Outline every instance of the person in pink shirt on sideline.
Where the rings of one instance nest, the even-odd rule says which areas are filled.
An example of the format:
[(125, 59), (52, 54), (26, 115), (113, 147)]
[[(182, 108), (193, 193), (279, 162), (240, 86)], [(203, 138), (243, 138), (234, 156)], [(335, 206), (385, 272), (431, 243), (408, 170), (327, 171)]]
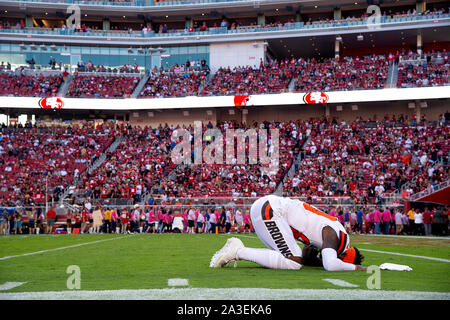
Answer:
[(183, 233), (187, 233), (188, 229), (188, 211), (186, 210), (181, 214), (181, 218), (182, 216), (184, 226), (183, 227)]
[(396, 215), (395, 208), (392, 208), (391, 215), (391, 219), (390, 223), (389, 232), (391, 234), (396, 234), (396, 224), (395, 219)]
[(379, 208), (376, 208), (373, 213), (373, 221), (375, 224), (375, 234), (380, 234), (381, 232), (381, 214), (380, 210), (377, 209)]
[(369, 233), (374, 233), (374, 211), (370, 211), (367, 215), (367, 221), (368, 221), (370, 226), (368, 234)]
[(117, 209), (116, 211), (115, 207), (112, 207), (111, 220), (111, 227), (112, 233), (119, 233), (119, 230), (117, 222), (118, 218)]
[[(219, 210), (216, 209), (215, 213), (214, 213), (216, 217), (216, 227), (218, 227), (219, 225), (220, 218), (221, 212), (220, 214)], [(220, 227), (219, 226), (219, 231), (220, 231)], [(215, 230), (214, 231), (215, 233)]]
[(156, 221), (154, 212), (155, 211), (151, 210), (147, 213), (147, 224), (146, 233), (155, 233), (155, 221)]
[(337, 217), (337, 212), (333, 209), (335, 208), (332, 208), (329, 213), (330, 216)]
[(389, 234), (389, 228), (391, 217), (391, 212), (387, 209), (389, 208), (385, 208), (385, 209), (382, 213), (381, 217), (382, 227), (382, 232), (385, 234)]
[(244, 213), (243, 221), (244, 225), (244, 232), (247, 233), (247, 232), (249, 233), (251, 229), (250, 226), (250, 215), (248, 211), (245, 215)]

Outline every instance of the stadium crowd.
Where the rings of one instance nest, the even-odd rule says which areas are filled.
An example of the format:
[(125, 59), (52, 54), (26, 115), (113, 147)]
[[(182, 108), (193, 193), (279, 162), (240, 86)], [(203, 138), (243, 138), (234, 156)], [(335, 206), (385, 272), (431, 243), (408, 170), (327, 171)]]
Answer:
[(63, 82), (63, 75), (47, 76), (41, 74), (37, 75), (18, 75), (6, 69), (8, 72), (0, 72), (0, 96), (12, 96), (35, 97), (51, 97), (55, 96)]
[(1, 129), (0, 150), (0, 203), (4, 205), (39, 206), (52, 199), (57, 200), (60, 193), (92, 163), (114, 139), (112, 130), (108, 128), (94, 128), (87, 124), (79, 127), (71, 126), (56, 126), (52, 127), (42, 126), (10, 127)]
[(368, 55), (361, 57), (354, 57), (347, 56), (340, 59), (325, 59), (321, 61), (314, 59), (302, 60), (300, 69), (298, 73), (295, 91), (299, 92), (326, 91), (356, 90), (361, 89), (380, 89), (384, 88), (387, 78), (387, 74), (389, 67), (388, 62), (384, 55)]
[(125, 98), (130, 97), (141, 78), (137, 76), (122, 76), (116, 75), (112, 76), (86, 75), (79, 75), (75, 73), (66, 94), (67, 97), (88, 98)]
[(311, 122), (309, 140), (303, 149), (304, 155), (302, 166), (297, 168), (295, 175), (291, 178), (287, 178), (284, 188), (284, 195), (288, 196), (317, 197), (349, 197), (363, 204), (377, 203), (381, 197), (400, 189), (408, 182), (412, 181), (409, 192), (414, 193), (448, 179), (449, 173), (448, 156), (450, 149), (449, 128), (446, 124), (409, 121), (401, 116), (397, 118), (387, 118), (382, 121), (364, 121), (360, 120), (349, 123), (341, 122), (331, 119), (324, 119)]

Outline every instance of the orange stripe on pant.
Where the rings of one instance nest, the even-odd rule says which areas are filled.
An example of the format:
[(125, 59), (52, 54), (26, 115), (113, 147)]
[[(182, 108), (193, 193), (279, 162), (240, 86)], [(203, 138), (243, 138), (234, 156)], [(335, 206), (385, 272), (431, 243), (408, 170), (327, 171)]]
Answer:
[(271, 206), (269, 202), (265, 209), (265, 216), (266, 220), (270, 220), (271, 218), (270, 214)]

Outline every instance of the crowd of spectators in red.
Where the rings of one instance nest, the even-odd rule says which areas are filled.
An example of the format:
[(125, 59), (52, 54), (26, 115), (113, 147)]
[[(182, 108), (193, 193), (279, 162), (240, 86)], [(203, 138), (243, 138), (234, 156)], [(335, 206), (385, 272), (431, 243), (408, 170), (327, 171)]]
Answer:
[(75, 74), (70, 84), (66, 95), (67, 97), (88, 98), (128, 98), (133, 92), (140, 80), (140, 77), (136, 76), (122, 76), (118, 75), (110, 76), (86, 75), (79, 75)]
[[(222, 163), (205, 163), (178, 167), (175, 172), (174, 178), (166, 178), (162, 181), (160, 190), (166, 197), (195, 197), (199, 196), (218, 197), (254, 197), (272, 193), (293, 163), (294, 156), (298, 150), (304, 136), (301, 122), (284, 122), (266, 121), (260, 124), (256, 123), (250, 126), (235, 122), (230, 121), (217, 124), (216, 128), (220, 130), (223, 136), (223, 149), (218, 153), (223, 155)], [(279, 159), (272, 164), (272, 169), (277, 168), (271, 172), (270, 164), (262, 164), (262, 160), (258, 155), (257, 164), (250, 164), (250, 158), (244, 158), (245, 163), (239, 163), (236, 157), (232, 162), (225, 157), (231, 152), (226, 144), (227, 129), (242, 130), (254, 129), (260, 135), (259, 129), (267, 130), (268, 142), (272, 137), (272, 129), (278, 129), (279, 135)], [(251, 151), (247, 144), (245, 151), (247, 157)], [(233, 153), (237, 156), (237, 150), (232, 149)], [(268, 150), (273, 151), (268, 144)], [(205, 126), (204, 131), (209, 128)], [(203, 147), (207, 146), (205, 141)]]
[(444, 50), (443, 52), (437, 51), (428, 52), (428, 53), (420, 55), (416, 53), (415, 54), (410, 51), (407, 56), (404, 54), (400, 56), (398, 68), (398, 72), (397, 87), (401, 88), (439, 86), (448, 86), (450, 83), (450, 65), (448, 59), (448, 53)]
[(402, 185), (410, 181), (415, 181), (410, 192), (416, 192), (424, 189), (431, 183), (435, 184), (448, 178), (449, 171), (448, 162), (448, 153), (450, 149), (448, 125), (425, 124), (411, 125), (404, 117), (387, 121), (355, 121), (351, 123), (339, 122), (329, 119), (312, 121), (308, 126), (310, 133), (310, 140), (304, 148), (305, 156), (294, 177), (287, 180), (284, 186), (285, 195), (309, 197), (331, 197), (340, 196), (355, 199), (359, 203), (375, 203), (379, 197), (400, 189)]
[(90, 197), (96, 199), (112, 198), (129, 199), (134, 202), (139, 202), (141, 198), (146, 192), (151, 190), (154, 185), (171, 171), (176, 165), (171, 161), (170, 154), (171, 133), (172, 129), (168, 126), (153, 128), (147, 126), (143, 128), (127, 126), (120, 129), (123, 135), (123, 140), (114, 152), (107, 154), (106, 160), (102, 165), (92, 172), (85, 175), (80, 183), (74, 191), (74, 195), (81, 197)]
[(86, 124), (81, 127), (75, 126), (27, 126), (6, 127), (1, 129), (0, 152), (0, 203), (13, 203), (18, 200), (24, 201), (27, 205), (33, 204), (38, 205), (44, 203), (44, 196), (48, 190), (48, 200), (55, 197), (87, 168), (104, 150), (114, 139), (109, 128), (93, 128), (90, 124)]
[(359, 90), (357, 89), (380, 89), (384, 88), (388, 73), (389, 65), (384, 55), (369, 55), (355, 58), (348, 56), (341, 59), (325, 59), (321, 61), (315, 59), (301, 60), (296, 82), (295, 91), (299, 92), (326, 91)]
[(63, 81), (63, 75), (46, 76), (41, 74), (39, 75), (19, 75), (9, 72), (0, 72), (0, 95), (5, 96), (13, 96), (36, 97), (51, 97), (56, 95)]
[(140, 97), (147, 98), (183, 97), (188, 96), (197, 96), (200, 86), (205, 83), (208, 73), (204, 71), (196, 72), (182, 71), (184, 72), (166, 71), (156, 73), (152, 72), (150, 76), (139, 95)]
[(294, 59), (291, 60), (287, 59), (281, 61), (273, 60), (265, 64), (261, 60), (259, 68), (248, 66), (244, 67), (224, 68), (219, 68), (205, 87), (200, 94), (204, 96), (217, 95), (232, 95), (255, 94), (265, 94), (285, 92), (291, 80), (297, 66), (297, 61)]

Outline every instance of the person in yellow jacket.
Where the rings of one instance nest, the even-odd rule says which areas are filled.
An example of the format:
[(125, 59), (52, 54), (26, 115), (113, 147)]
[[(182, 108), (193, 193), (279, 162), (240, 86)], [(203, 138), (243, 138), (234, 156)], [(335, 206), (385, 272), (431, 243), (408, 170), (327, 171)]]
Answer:
[(107, 209), (104, 213), (104, 221), (103, 232), (106, 233), (111, 233), (111, 222), (112, 210)]
[(414, 220), (415, 212), (413, 208), (412, 208), (408, 211), (407, 216), (408, 214), (408, 234), (413, 234), (415, 226), (414, 224)]

